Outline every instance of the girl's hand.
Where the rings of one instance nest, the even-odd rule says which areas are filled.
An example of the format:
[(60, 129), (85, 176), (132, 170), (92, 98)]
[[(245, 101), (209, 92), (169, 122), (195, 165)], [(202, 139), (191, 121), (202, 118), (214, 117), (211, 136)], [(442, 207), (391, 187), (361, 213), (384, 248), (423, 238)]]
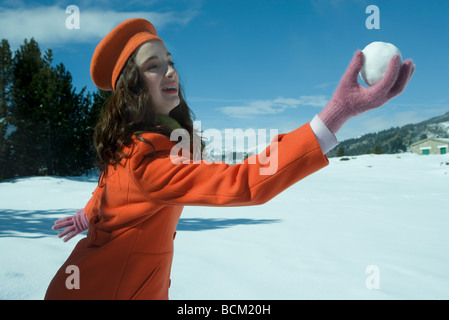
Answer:
[(402, 93), (414, 73), (415, 66), (410, 58), (401, 64), (401, 60), (398, 55), (394, 56), (389, 63), (389, 67), (383, 79), (374, 85), (368, 88), (360, 85), (358, 82), (358, 75), (364, 63), (364, 56), (363, 52), (359, 50), (355, 54), (330, 101), (322, 111), (318, 115), (325, 125), (335, 134), (348, 119), (369, 110), (379, 107), (392, 98)]
[(75, 215), (73, 216), (63, 218), (56, 221), (55, 222), (52, 228), (53, 230), (57, 230), (65, 228), (67, 228), (58, 234), (58, 239), (66, 236), (63, 241), (66, 242), (75, 236), (87, 230), (89, 226), (89, 220), (86, 215), (83, 208), (82, 210), (77, 210)]

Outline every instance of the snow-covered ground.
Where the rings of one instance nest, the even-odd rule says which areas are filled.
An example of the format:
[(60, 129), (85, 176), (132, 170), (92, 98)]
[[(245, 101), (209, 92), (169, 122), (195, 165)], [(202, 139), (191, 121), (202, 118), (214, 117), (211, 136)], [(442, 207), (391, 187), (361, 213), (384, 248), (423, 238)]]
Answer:
[[(411, 154), (394, 155), (363, 155), (345, 162), (333, 157), (329, 166), (298, 183), (263, 206), (231, 208), (186, 207), (179, 223), (175, 244), (175, 255), (172, 271), (171, 299), (449, 299), (449, 155), (420, 156)], [(65, 243), (50, 229), (55, 219), (71, 214), (86, 203), (97, 182), (96, 176), (75, 178), (47, 177), (22, 178), (0, 183), (0, 299), (42, 299), (51, 279), (83, 234)]]

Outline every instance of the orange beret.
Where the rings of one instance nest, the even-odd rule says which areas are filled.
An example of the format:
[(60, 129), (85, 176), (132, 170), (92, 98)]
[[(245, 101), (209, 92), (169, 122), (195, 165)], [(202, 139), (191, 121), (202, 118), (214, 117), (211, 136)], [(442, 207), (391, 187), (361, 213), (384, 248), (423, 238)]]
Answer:
[(158, 36), (154, 26), (147, 20), (140, 18), (133, 18), (125, 21), (121, 23), (105, 36), (97, 46), (95, 50), (92, 58), (90, 71), (93, 82), (100, 89), (109, 91), (114, 90), (121, 71), (129, 57), (139, 46), (146, 42), (153, 40), (157, 40), (163, 42)]

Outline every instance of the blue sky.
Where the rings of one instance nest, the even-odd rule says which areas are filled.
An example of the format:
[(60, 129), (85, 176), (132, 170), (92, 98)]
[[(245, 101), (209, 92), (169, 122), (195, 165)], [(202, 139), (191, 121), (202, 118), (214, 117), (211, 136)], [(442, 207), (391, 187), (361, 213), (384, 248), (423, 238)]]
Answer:
[[(89, 70), (92, 53), (103, 36), (121, 21), (133, 17), (141, 17), (152, 21), (172, 54), (181, 78), (189, 105), (201, 123), (202, 129), (249, 128), (272, 128), (282, 132), (288, 132), (311, 120), (330, 99), (354, 52), (373, 41), (391, 42), (400, 49), (404, 58), (412, 58), (416, 65), (415, 74), (404, 93), (382, 107), (352, 119), (338, 132), (337, 139), (342, 140), (404, 124), (418, 122), (449, 111), (449, 40), (449, 0), (382, 0), (277, 0), (197, 0), (85, 1), (0, 1), (0, 38), (6, 38), (15, 50), (26, 38), (35, 37), (42, 49), (52, 48), (56, 64), (62, 62), (72, 74), (75, 87), (79, 90), (85, 85), (90, 92), (96, 90), (90, 78)], [(80, 9), (80, 29), (66, 29), (66, 8), (74, 4)], [(369, 15), (365, 11), (368, 5), (378, 5), (380, 12), (380, 29), (367, 29), (365, 23)]]

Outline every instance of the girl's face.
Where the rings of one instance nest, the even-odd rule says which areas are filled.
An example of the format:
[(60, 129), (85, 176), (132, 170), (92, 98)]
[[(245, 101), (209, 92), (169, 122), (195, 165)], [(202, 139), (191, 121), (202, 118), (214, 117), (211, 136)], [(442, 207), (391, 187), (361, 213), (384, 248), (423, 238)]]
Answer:
[(135, 61), (139, 69), (143, 80), (150, 94), (151, 99), (157, 112), (155, 113), (168, 116), (170, 111), (180, 104), (180, 99), (178, 94), (179, 88), (179, 83), (178, 74), (174, 67), (171, 55), (167, 50), (164, 44), (159, 41), (149, 41), (140, 46), (136, 54)]

